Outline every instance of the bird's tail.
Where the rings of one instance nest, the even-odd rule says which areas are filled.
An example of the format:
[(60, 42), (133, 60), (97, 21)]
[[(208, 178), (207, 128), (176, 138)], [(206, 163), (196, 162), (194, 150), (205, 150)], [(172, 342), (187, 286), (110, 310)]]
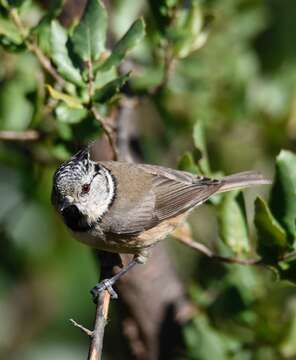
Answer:
[(263, 176), (261, 173), (252, 171), (246, 171), (248, 172), (243, 172), (224, 177), (223, 179), (224, 183), (218, 191), (218, 192), (222, 192), (253, 186), (267, 184), (271, 184), (271, 181)]

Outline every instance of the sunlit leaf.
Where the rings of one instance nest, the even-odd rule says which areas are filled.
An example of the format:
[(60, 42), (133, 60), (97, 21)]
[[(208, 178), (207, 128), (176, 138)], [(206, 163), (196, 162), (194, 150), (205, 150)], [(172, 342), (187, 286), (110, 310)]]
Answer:
[(96, 91), (94, 95), (94, 101), (99, 103), (103, 103), (106, 102), (119, 92), (123, 85), (128, 81), (130, 74), (131, 73), (128, 73), (123, 75), (108, 83), (101, 88)]
[(281, 151), (276, 160), (276, 171), (274, 183), (271, 194), (270, 206), (273, 214), (283, 227), (287, 230), (289, 243), (290, 242), (291, 244), (296, 237), (296, 155), (289, 151), (285, 150)]
[(125, 34), (115, 45), (110, 56), (107, 58), (99, 68), (100, 71), (108, 71), (111, 67), (119, 65), (128, 52), (142, 40), (145, 34), (145, 24), (142, 18), (135, 21)]
[(51, 25), (51, 36), (52, 54), (52, 58), (57, 67), (58, 72), (67, 80), (77, 85), (83, 85), (83, 81), (79, 71), (77, 68), (75, 68), (69, 56), (68, 51), (66, 46), (67, 40), (67, 34), (66, 29), (63, 28), (57, 21), (53, 21)]
[(87, 110), (85, 109), (75, 109), (68, 107), (65, 103), (61, 103), (56, 107), (55, 111), (57, 118), (60, 122), (71, 124), (79, 123), (87, 114)]
[(208, 174), (210, 173), (210, 169), (208, 161), (208, 157), (207, 152), (205, 139), (204, 128), (203, 123), (200, 121), (196, 121), (195, 126), (194, 124), (193, 135), (194, 143), (196, 147), (201, 153), (201, 158), (198, 163), (198, 165), (201, 170), (203, 174)]
[(201, 11), (200, 6), (196, 3), (192, 3), (187, 13), (186, 20), (182, 27), (180, 23), (180, 29), (176, 30), (176, 34), (177, 40), (174, 46), (175, 53), (178, 57), (183, 58), (187, 56), (192, 52), (196, 50), (204, 44), (206, 37), (202, 35), (203, 19), (203, 15)]
[(18, 30), (14, 24), (10, 21), (1, 17), (0, 18), (0, 35), (4, 36), (7, 38), (12, 42), (17, 45), (19, 45), (23, 42), (22, 39), (22, 38)]
[(78, 99), (74, 97), (56, 90), (49, 85), (46, 85), (47, 88), (50, 94), (54, 99), (63, 101), (64, 102), (71, 108), (76, 109), (83, 109), (83, 107), (81, 103)]
[(281, 226), (271, 212), (266, 203), (261, 197), (257, 197), (255, 204), (255, 218), (254, 220), (257, 232), (258, 243), (257, 248), (258, 253), (265, 259), (272, 262), (274, 261), (287, 250), (288, 246), (285, 230)]
[(229, 192), (224, 195), (219, 208), (219, 231), (221, 238), (236, 254), (240, 254), (244, 252), (249, 252), (250, 248), (246, 215), (245, 205), (242, 193)]
[(85, 8), (84, 13), (79, 23), (74, 30), (72, 38), (73, 46), (75, 51), (84, 61), (93, 60), (97, 60), (105, 48), (106, 35), (107, 25), (107, 14), (106, 10), (102, 1), (98, 0), (88, 0), (87, 4)]
[(96, 75), (94, 82), (94, 86), (96, 90), (97, 89), (101, 88), (108, 83), (114, 80), (118, 76), (117, 72), (115, 68), (111, 68), (110, 70), (102, 72), (100, 71), (97, 72)]
[(32, 34), (36, 36), (36, 40), (38, 45), (46, 55), (51, 56), (51, 23), (61, 12), (64, 0), (55, 0), (50, 2), (50, 7), (35, 27), (31, 31)]

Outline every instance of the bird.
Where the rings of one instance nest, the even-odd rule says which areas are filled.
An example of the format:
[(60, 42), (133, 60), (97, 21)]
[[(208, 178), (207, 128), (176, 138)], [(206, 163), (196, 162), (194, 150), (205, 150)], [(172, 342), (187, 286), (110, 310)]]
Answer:
[(215, 194), (231, 190), (270, 183), (260, 172), (250, 171), (238, 173), (218, 179), (194, 174), (187, 172), (156, 165), (132, 163), (119, 161), (94, 161), (90, 145), (79, 151), (68, 160), (62, 163), (54, 173), (51, 199), (54, 207), (70, 231), (77, 240), (94, 248), (109, 252), (134, 254), (132, 261), (118, 273), (109, 279), (104, 279), (91, 290), (94, 300), (102, 290), (108, 290), (111, 296), (116, 299), (117, 295), (113, 287), (114, 283), (124, 274), (137, 264), (144, 264), (150, 255), (151, 248), (182, 224), (192, 210), (203, 203)]

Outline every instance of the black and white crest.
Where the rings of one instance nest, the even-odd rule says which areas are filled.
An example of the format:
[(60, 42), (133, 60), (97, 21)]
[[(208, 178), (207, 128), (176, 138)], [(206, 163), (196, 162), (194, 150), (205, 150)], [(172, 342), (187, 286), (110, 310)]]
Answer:
[(63, 163), (61, 165), (57, 170), (54, 175), (54, 183), (58, 190), (62, 192), (72, 186), (78, 181), (89, 173), (91, 165), (93, 166), (90, 160), (89, 148), (85, 149), (81, 150), (77, 153), (71, 158)]

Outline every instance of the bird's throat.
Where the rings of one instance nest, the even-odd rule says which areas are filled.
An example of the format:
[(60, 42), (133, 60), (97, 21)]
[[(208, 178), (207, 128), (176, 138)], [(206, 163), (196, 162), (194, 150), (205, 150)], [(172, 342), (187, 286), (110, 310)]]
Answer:
[(91, 227), (87, 222), (85, 217), (79, 210), (75, 205), (72, 205), (68, 207), (62, 212), (62, 214), (65, 224), (73, 231), (78, 232), (85, 232), (91, 229)]

